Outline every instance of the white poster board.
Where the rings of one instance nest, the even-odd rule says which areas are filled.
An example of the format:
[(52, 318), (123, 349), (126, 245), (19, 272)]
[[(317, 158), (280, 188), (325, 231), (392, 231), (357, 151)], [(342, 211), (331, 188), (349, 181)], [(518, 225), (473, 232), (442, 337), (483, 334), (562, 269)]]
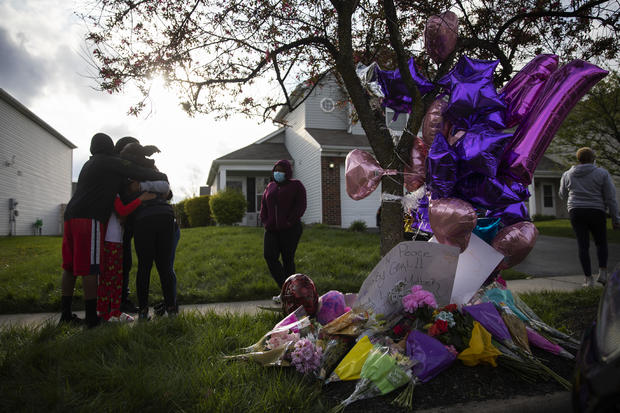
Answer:
[[(459, 258), (450, 302), (460, 305), (467, 303), (504, 257), (503, 255), (472, 232), (469, 244), (466, 250), (460, 254)], [(436, 237), (432, 237), (429, 242), (437, 243)]]
[(389, 253), (385, 255), (368, 276), (359, 291), (356, 307), (370, 310), (380, 318), (386, 318), (395, 313), (402, 311), (402, 298), (411, 292), (411, 287), (416, 284), (433, 293), (439, 306), (449, 304), (459, 255), (459, 248), (446, 245), (421, 241), (404, 241), (395, 246)]

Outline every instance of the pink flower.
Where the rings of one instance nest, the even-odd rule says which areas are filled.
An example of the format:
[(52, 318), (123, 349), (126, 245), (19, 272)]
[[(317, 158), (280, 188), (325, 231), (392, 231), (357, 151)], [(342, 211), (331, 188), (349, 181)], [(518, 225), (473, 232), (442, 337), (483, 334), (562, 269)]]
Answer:
[(415, 285), (411, 288), (412, 293), (405, 296), (402, 300), (403, 306), (406, 312), (415, 312), (419, 308), (423, 306), (429, 306), (433, 308), (437, 308), (437, 304), (433, 294), (427, 291), (422, 289), (421, 285)]

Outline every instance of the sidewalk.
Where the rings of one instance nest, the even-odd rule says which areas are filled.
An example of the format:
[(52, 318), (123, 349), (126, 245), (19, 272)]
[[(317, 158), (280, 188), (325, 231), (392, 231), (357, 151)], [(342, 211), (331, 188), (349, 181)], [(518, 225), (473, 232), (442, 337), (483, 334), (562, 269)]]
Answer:
[[(571, 291), (582, 288), (583, 276), (577, 275), (571, 276), (563, 276), (507, 281), (508, 288), (515, 293), (532, 292), (536, 292), (545, 290), (560, 291)], [(205, 313), (209, 311), (213, 311), (219, 314), (229, 313), (238, 314), (255, 314), (259, 311), (263, 311), (258, 307), (274, 307), (272, 300), (257, 300), (252, 301), (186, 305), (180, 306), (180, 311), (197, 311), (201, 313)], [(56, 323), (59, 318), (59, 313), (33, 313), (29, 314), (12, 314), (0, 315), (0, 328), (12, 325), (39, 325), (49, 321)], [(84, 311), (75, 312), (80, 318), (84, 317)]]

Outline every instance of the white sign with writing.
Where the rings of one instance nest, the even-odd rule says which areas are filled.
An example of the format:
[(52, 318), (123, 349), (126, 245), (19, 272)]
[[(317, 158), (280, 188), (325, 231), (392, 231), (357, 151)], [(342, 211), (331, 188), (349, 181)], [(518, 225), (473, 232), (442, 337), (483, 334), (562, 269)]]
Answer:
[[(450, 302), (460, 305), (467, 303), (481, 286), (503, 258), (503, 255), (476, 235), (472, 233), (467, 249), (460, 254)], [(436, 238), (432, 237), (429, 242), (437, 242)]]
[(381, 259), (364, 282), (359, 292), (355, 307), (373, 311), (379, 317), (387, 318), (392, 314), (402, 311), (402, 298), (411, 292), (412, 285), (421, 285), (424, 289), (433, 293), (439, 306), (449, 304), (459, 255), (459, 249), (451, 246), (421, 241), (404, 241), (397, 245)]

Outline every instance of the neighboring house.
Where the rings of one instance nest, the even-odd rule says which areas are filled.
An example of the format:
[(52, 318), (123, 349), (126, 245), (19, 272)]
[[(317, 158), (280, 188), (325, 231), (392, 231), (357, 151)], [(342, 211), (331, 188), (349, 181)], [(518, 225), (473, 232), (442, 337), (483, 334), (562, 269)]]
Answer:
[(41, 235), (58, 235), (62, 233), (62, 227), (64, 207), (71, 197), (72, 185), (72, 166), (73, 150), (76, 146), (36, 115), (2, 89), (0, 90), (0, 235), (33, 235), (35, 231), (35, 222), (40, 221)]
[[(356, 148), (371, 152), (370, 144), (360, 125), (351, 121), (352, 107), (345, 102), (346, 98), (333, 76), (328, 75), (321, 82), (295, 110), (281, 109), (274, 121), (286, 125), (246, 147), (213, 160), (207, 182), (213, 194), (225, 188), (234, 187), (244, 194), (248, 202), (247, 212), (241, 224), (254, 226), (260, 224), (258, 217), (262, 192), (269, 182), (272, 168), (278, 159), (288, 159), (293, 163), (294, 178), (303, 182), (307, 192), (307, 210), (302, 219), (305, 223), (319, 223), (346, 228), (355, 220), (363, 220), (368, 227), (376, 227), (376, 214), (381, 202), (381, 190), (380, 186), (368, 197), (359, 201), (352, 200), (346, 193), (344, 167), (346, 154)], [(566, 207), (557, 194), (562, 173), (565, 167), (544, 156), (529, 187), (532, 194), (529, 206), (531, 213), (567, 217)], [(397, 120), (393, 120), (393, 113), (387, 109), (386, 120), (391, 130), (402, 131), (406, 123), (406, 115), (399, 116)], [(308, 92), (309, 86), (299, 86), (291, 96), (293, 107)]]

